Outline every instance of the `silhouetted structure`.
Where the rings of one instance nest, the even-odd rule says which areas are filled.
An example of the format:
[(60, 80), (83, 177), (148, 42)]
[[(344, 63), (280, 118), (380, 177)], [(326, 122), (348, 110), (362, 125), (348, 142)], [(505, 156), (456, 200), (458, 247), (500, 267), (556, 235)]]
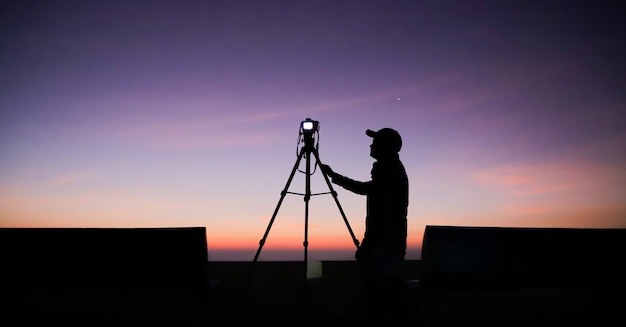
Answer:
[(519, 325), (524, 326), (566, 323), (577, 323), (585, 320), (602, 325), (612, 324), (614, 319), (623, 321), (623, 310), (626, 304), (623, 294), (626, 289), (626, 229), (537, 228), (441, 226), (426, 226), (422, 249), (420, 287), (420, 298), (423, 314), (430, 322), (454, 324), (460, 322), (492, 323), (502, 321), (504, 325)]
[[(358, 282), (354, 277), (358, 270), (356, 261), (322, 261), (323, 277), (309, 281), (309, 310), (305, 316), (299, 311), (302, 294), (297, 286), (302, 282), (302, 262), (259, 262), (246, 297), (236, 312), (229, 306), (245, 278), (252, 262), (214, 262), (207, 259), (204, 227), (168, 229), (58, 229), (0, 228), (0, 318), (3, 326), (237, 326), (252, 322), (312, 324), (334, 322), (364, 322)], [(587, 322), (594, 326), (617, 326), (624, 320), (626, 281), (626, 229), (520, 228), (446, 226), (426, 226), (421, 260), (408, 260), (403, 264), (408, 283), (406, 326), (564, 326)]]
[(0, 316), (16, 326), (78, 325), (82, 326), (105, 325), (125, 326), (136, 325), (170, 324), (179, 326), (198, 325), (206, 321), (207, 307), (209, 296), (207, 280), (208, 266), (206, 231), (204, 227), (175, 228), (0, 228), (0, 283)]

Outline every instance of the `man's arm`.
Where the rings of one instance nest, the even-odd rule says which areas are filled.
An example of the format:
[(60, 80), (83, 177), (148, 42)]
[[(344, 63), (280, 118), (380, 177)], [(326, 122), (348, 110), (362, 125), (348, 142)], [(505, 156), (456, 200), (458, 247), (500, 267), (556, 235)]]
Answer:
[(332, 180), (332, 182), (344, 188), (345, 189), (360, 195), (367, 195), (372, 181), (365, 182), (357, 181), (349, 178), (340, 174), (334, 172), (330, 166), (324, 164), (320, 164), (321, 170), (329, 176)]

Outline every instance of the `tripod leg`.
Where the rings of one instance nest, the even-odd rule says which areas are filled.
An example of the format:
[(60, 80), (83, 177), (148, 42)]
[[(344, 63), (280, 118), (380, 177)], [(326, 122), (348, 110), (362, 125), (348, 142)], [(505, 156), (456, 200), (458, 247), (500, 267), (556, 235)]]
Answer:
[(301, 160), (305, 153), (304, 148), (303, 148), (298, 157), (295, 163), (284, 188), (281, 193), (280, 199), (279, 200), (263, 236), (259, 243), (259, 246), (253, 260), (253, 263), (256, 262), (265, 243), (268, 235), (275, 219), (282, 203), (287, 193), (294, 176), (299, 166)]
[[(337, 193), (332, 186), (329, 178), (326, 173), (322, 169), (322, 174), (330, 191), (339, 210), (345, 223), (350, 234), (354, 244), (358, 248), (360, 244), (359, 240), (355, 237), (354, 233), (349, 223), (340, 203), (338, 199)], [(314, 154), (318, 165), (322, 163), (319, 158), (318, 150), (314, 149), (312, 151)]]
[(244, 294), (247, 287), (250, 283), (255, 266), (259, 256), (269, 234), (271, 228), (279, 210), (282, 203), (285, 197), (288, 192), (290, 185), (302, 159), (305, 153), (305, 149), (303, 147), (302, 150), (298, 156), (284, 188), (281, 193), (280, 199), (279, 200), (263, 236), (259, 243), (259, 246), (257, 250), (248, 272), (247, 278), (244, 282), (243, 287), (235, 299), (234, 306), (235, 311), (239, 309), (240, 304)]

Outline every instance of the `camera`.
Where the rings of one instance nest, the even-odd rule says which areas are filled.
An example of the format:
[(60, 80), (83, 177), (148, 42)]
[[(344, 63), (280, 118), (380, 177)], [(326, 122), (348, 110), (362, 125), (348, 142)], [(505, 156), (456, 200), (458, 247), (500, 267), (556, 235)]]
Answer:
[(319, 130), (319, 122), (310, 118), (307, 118), (301, 122), (300, 125), (299, 137), (299, 141), (304, 141), (305, 148), (309, 153), (313, 149), (316, 137)]
[(304, 133), (314, 133), (318, 131), (319, 131), (319, 122), (311, 119), (312, 118), (306, 118), (306, 119), (302, 121), (300, 125), (301, 127), (301, 132)]

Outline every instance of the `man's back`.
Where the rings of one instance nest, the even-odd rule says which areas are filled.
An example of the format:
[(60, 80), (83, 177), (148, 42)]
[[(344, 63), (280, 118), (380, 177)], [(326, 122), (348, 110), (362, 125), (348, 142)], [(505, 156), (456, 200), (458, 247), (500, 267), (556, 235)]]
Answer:
[(405, 251), (406, 247), (408, 199), (408, 178), (404, 167), (398, 156), (382, 159), (374, 163), (372, 170), (372, 184), (369, 192), (367, 196), (367, 205), (366, 232), (364, 242), (370, 243), (368, 246), (375, 248), (385, 248)]

